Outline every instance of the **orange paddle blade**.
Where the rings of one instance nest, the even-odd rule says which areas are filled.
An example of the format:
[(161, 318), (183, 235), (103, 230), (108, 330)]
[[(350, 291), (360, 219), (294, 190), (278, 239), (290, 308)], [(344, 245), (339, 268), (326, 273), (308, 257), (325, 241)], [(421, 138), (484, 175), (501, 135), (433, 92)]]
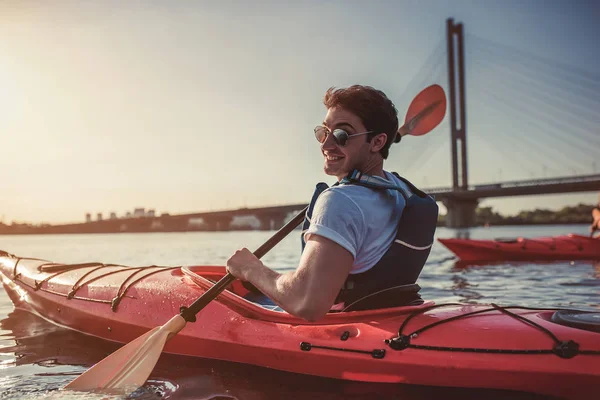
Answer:
[(67, 385), (64, 389), (82, 391), (91, 391), (103, 393), (126, 394), (131, 393), (144, 384), (153, 370), (167, 340), (183, 329), (186, 324), (186, 320), (177, 314), (162, 326), (153, 329), (129, 343), (105, 358)]
[(446, 98), (444, 90), (441, 86), (435, 84), (426, 88), (419, 93), (411, 103), (407, 112), (405, 120), (405, 124), (407, 128), (407, 133), (414, 136), (419, 136), (428, 133), (440, 123), (444, 117), (446, 112)]

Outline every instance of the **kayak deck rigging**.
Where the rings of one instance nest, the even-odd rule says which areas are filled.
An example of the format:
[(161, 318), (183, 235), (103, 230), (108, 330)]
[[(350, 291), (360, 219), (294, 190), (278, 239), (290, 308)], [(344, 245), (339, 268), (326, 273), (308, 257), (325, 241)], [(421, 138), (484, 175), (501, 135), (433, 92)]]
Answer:
[[(393, 350), (403, 350), (407, 348), (413, 348), (427, 350), (481, 353), (510, 354), (555, 354), (562, 358), (571, 358), (579, 354), (600, 355), (600, 350), (579, 350), (579, 344), (572, 340), (560, 340), (549, 330), (532, 320), (509, 311), (509, 309), (536, 310), (541, 310), (532, 308), (520, 306), (499, 306), (491, 302), (490, 308), (469, 312), (428, 324), (408, 334), (404, 334), (403, 331), (410, 320), (419, 315), (435, 308), (461, 305), (457, 303), (447, 303), (432, 306), (412, 312), (403, 322), (399, 329), (398, 335), (394, 338), (385, 341)], [(478, 314), (486, 313), (491, 311), (499, 311), (526, 324), (535, 329), (539, 330), (551, 338), (554, 342), (555, 346), (551, 349), (501, 349), (479, 348), (464, 348), (436, 346), (427, 346), (411, 344), (411, 338), (415, 338), (420, 334), (427, 330), (439, 325)], [(577, 311), (557, 308), (545, 308), (542, 310), (553, 311)], [(589, 314), (600, 316), (600, 313), (589, 312)]]
[[(160, 272), (182, 268), (179, 266), (173, 266), (169, 267), (152, 265), (152, 266), (133, 267), (117, 264), (106, 264), (98, 262), (94, 262), (70, 264), (50, 263), (41, 264), (37, 269), (41, 272), (54, 272), (38, 282), (36, 279), (34, 286), (19, 278), (18, 267), (20, 260), (38, 260), (40, 259), (19, 257), (3, 252), (8, 255), (16, 258), (12, 276), (13, 281), (18, 281), (36, 291), (40, 290), (46, 292), (65, 297), (70, 300), (73, 299), (110, 304), (112, 312), (116, 312), (119, 304), (126, 295), (128, 290), (137, 283), (150, 276)], [(94, 282), (112, 275), (123, 273), (129, 273), (118, 288), (116, 294), (111, 300), (107, 300), (78, 296), (77, 292), (84, 287)], [(71, 290), (67, 293), (55, 291), (48, 288), (52, 280), (66, 273), (87, 268), (92, 268), (86, 272), (72, 285)], [(94, 273), (104, 269), (116, 268), (121, 268), (103, 273), (94, 275)], [(132, 279), (142, 272), (146, 272), (135, 279)], [(45, 283), (47, 287), (43, 287)]]

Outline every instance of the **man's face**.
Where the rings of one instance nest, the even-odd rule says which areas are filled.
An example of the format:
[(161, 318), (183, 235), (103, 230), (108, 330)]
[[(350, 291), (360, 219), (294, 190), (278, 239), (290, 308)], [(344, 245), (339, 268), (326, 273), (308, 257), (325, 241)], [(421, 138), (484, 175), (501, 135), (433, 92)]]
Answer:
[(324, 155), (324, 170), (327, 175), (335, 176), (341, 179), (354, 169), (359, 169), (368, 157), (370, 145), (367, 141), (367, 135), (361, 135), (354, 138), (351, 135), (362, 133), (367, 131), (360, 118), (354, 114), (339, 107), (329, 108), (323, 124), (330, 132), (336, 129), (342, 129), (347, 132), (350, 136), (344, 147), (337, 144), (332, 134), (329, 134), (326, 139), (321, 145), (322, 154)]

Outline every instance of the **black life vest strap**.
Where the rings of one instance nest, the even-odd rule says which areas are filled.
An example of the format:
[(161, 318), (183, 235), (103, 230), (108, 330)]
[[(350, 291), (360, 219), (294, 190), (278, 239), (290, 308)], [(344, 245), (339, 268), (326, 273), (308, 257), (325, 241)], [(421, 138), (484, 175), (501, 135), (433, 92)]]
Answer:
[(371, 308), (368, 303), (373, 304), (377, 304), (379, 308), (394, 307), (410, 305), (418, 305), (424, 302), (418, 292), (420, 291), (421, 287), (417, 283), (413, 284), (401, 285), (384, 289), (374, 293), (372, 293), (354, 301), (352, 303), (345, 306), (342, 312), (352, 311)]

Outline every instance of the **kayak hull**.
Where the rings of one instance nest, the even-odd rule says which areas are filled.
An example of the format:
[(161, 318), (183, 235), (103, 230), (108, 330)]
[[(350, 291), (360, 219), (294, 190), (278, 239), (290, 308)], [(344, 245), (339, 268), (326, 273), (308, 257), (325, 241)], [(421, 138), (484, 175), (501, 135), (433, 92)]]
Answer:
[(515, 261), (524, 260), (600, 260), (600, 240), (580, 235), (569, 234), (562, 236), (536, 238), (530, 239), (526, 238), (485, 240), (463, 239), (437, 239), (462, 261), (496, 261), (511, 260)]
[[(268, 310), (244, 299), (245, 288), (237, 281), (198, 314), (196, 322), (189, 323), (164, 346), (167, 353), (237, 362), (304, 374), (355, 381), (516, 390), (576, 398), (597, 386), (600, 381), (600, 334), (550, 322), (553, 311), (517, 309), (513, 312), (540, 325), (562, 340), (574, 340), (584, 352), (598, 351), (592, 354), (578, 354), (571, 358), (562, 358), (555, 354), (510, 354), (512, 350), (552, 349), (555, 344), (547, 334), (486, 305), (452, 305), (436, 308), (429, 302), (416, 306), (330, 314), (316, 323), (310, 323), (282, 312)], [(181, 306), (189, 305), (225, 274), (225, 268), (212, 266), (181, 268), (154, 267), (138, 268), (93, 264), (86, 266), (66, 266), (42, 260), (20, 258), (7, 255), (0, 258), (0, 278), (15, 307), (27, 310), (61, 326), (118, 343), (128, 343), (151, 329), (164, 324), (180, 311)], [(400, 326), (409, 319), (403, 332), (407, 334), (444, 319), (485, 309), (490, 311), (445, 323), (411, 336), (410, 343), (424, 348), (410, 347), (395, 351), (384, 341), (397, 337)], [(476, 352), (463, 349), (483, 349), (487, 351)], [(496, 355), (490, 349), (501, 350)]]

